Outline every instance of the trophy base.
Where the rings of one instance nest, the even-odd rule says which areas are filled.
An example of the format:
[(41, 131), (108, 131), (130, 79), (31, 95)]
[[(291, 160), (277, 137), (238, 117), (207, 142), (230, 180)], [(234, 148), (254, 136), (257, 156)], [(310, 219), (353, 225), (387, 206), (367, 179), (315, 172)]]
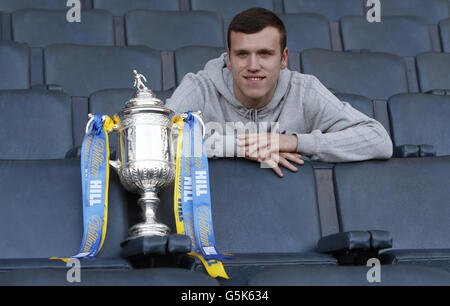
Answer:
[(168, 235), (170, 230), (169, 229), (166, 225), (159, 223), (147, 223), (143, 222), (135, 225), (129, 229), (129, 239), (148, 236), (166, 236)]

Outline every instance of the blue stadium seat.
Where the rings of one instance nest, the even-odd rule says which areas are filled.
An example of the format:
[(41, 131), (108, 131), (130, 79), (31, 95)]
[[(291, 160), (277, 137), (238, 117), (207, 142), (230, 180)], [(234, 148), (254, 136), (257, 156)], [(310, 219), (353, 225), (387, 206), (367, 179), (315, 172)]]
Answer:
[(184, 76), (189, 72), (196, 73), (204, 68), (205, 64), (210, 60), (218, 57), (224, 52), (226, 52), (226, 48), (216, 47), (188, 46), (186, 47), (178, 48), (175, 52), (174, 58), (175, 62), (175, 67), (177, 84), (180, 84)]
[(301, 53), (302, 73), (315, 75), (325, 86), (338, 92), (355, 94), (364, 96), (373, 99), (387, 100), (391, 96), (395, 94), (408, 92), (407, 80), (406, 75), (405, 66), (402, 58), (394, 55), (382, 53), (366, 53), (340, 52), (318, 49), (310, 49)]
[[(224, 266), (231, 280), (221, 280), (222, 284), (231, 285), (237, 284), (242, 286), (255, 273), (265, 268), (282, 265), (334, 265), (337, 261), (331, 256), (315, 252), (317, 243), (321, 237), (314, 178), (313, 168), (310, 163), (306, 163), (295, 173), (288, 171), (284, 171), (284, 178), (280, 179), (271, 169), (261, 169), (258, 163), (253, 162), (243, 159), (228, 159), (209, 160), (211, 195), (215, 240), (219, 251), (233, 254), (232, 258), (224, 260)], [(161, 203), (169, 203), (159, 206), (163, 216), (173, 216), (165, 222), (175, 230), (173, 215), (173, 189), (168, 188), (160, 193)], [(203, 271), (203, 265), (196, 259), (191, 256), (188, 266), (194, 270)]]
[(390, 98), (388, 102), (388, 106), (391, 128), (391, 134), (394, 146), (398, 146), (410, 144), (415, 145), (421, 145), (425, 144), (433, 146), (437, 156), (450, 155), (450, 124), (448, 120), (450, 117), (450, 96), (440, 96), (421, 94), (400, 94)]
[[(62, 159), (60, 160), (0, 160), (0, 189), (1, 199), (0, 212), (0, 270), (39, 268), (67, 269), (64, 261), (47, 259), (53, 257), (66, 258), (77, 254), (80, 247), (83, 233), (83, 221), (81, 183), (80, 159)], [(97, 268), (120, 269), (130, 269), (132, 264), (120, 257), (120, 243), (126, 238), (128, 226), (127, 194), (121, 186), (118, 178), (115, 173), (111, 172), (109, 189), (107, 234), (100, 254), (95, 258), (81, 259), (81, 265), (82, 269)]]
[(447, 0), (429, 0), (425, 1), (419, 0), (391, 0), (389, 1), (382, 1), (381, 10), (381, 15), (382, 21), (384, 16), (405, 16), (403, 15), (415, 16), (423, 18), (427, 23), (432, 24), (438, 24), (440, 20), (450, 17), (449, 14), (449, 5)]
[(67, 10), (56, 10), (26, 9), (12, 13), (12, 22), (13, 40), (20, 42), (24, 42), (33, 47), (44, 47), (51, 44), (62, 43), (67, 43), (91, 45), (114, 45), (114, 34), (113, 19), (112, 15), (108, 12), (100, 10), (81, 10), (81, 22), (68, 22), (66, 19)]
[(418, 74), (419, 83), (421, 91), (425, 93), (440, 90), (445, 92), (450, 93), (450, 77), (449, 73), (450, 69), (450, 53), (427, 53), (421, 54), (416, 57), (416, 62)]
[(6, 13), (10, 13), (16, 10), (28, 8), (54, 9), (63, 9), (67, 10), (69, 9), (66, 5), (67, 1), (55, 0), (2, 0), (0, 3), (0, 10)]
[(221, 0), (191, 0), (191, 9), (195, 11), (197, 10), (204, 11), (212, 11), (219, 15), (225, 19), (232, 19), (236, 15), (241, 12), (247, 9), (255, 7), (261, 7), (269, 10), (273, 10), (273, 5), (272, 0), (229, 0), (225, 1)]
[(27, 89), (30, 87), (29, 66), (29, 51), (26, 45), (9, 41), (0, 41), (0, 89)]
[(342, 101), (350, 103), (354, 108), (371, 118), (374, 118), (374, 112), (373, 108), (372, 101), (366, 97), (352, 94), (350, 94), (334, 93), (337, 98)]
[(124, 47), (83, 46), (79, 45), (60, 44), (48, 46), (45, 50), (45, 77), (47, 84), (57, 84), (62, 86), (64, 91), (73, 96), (80, 96), (87, 97), (94, 92), (98, 90), (110, 88), (131, 88), (133, 84), (133, 68), (148, 77), (148, 87), (154, 90), (160, 90), (162, 85), (161, 61), (159, 52), (144, 46)]
[(442, 47), (443, 51), (449, 53), (450, 51), (450, 18), (440, 21), (439, 25), (441, 42), (442, 42)]
[(315, 14), (307, 14), (300, 13), (298, 14), (290, 14), (278, 15), (283, 22), (286, 28), (287, 34), (287, 45), (290, 51), (300, 52), (306, 49), (313, 48), (331, 49), (331, 39), (328, 21), (325, 17)]
[(316, 13), (325, 16), (328, 20), (333, 21), (338, 21), (342, 17), (348, 15), (363, 15), (363, 11), (362, 2), (359, 0), (348, 0), (344, 1), (326, 0), (283, 0), (285, 11), (285, 13)]
[(0, 108), (2, 116), (0, 123), (0, 159), (49, 159), (64, 158), (67, 151), (73, 148), (71, 111), (70, 98), (63, 93), (54, 91), (38, 90), (5, 90), (0, 92)]
[(450, 156), (441, 157), (407, 158), (395, 158), (385, 161), (372, 161), (356, 163), (337, 164), (334, 169), (334, 178), (337, 206), (340, 223), (340, 228), (342, 232), (353, 230), (382, 230), (389, 231), (392, 236), (394, 249), (388, 249), (382, 252), (382, 263), (405, 263), (436, 266), (450, 271), (450, 241), (448, 237), (448, 227), (450, 220), (450, 195), (448, 188), (450, 181)]
[(428, 30), (427, 24), (421, 18), (404, 16), (400, 17), (383, 17), (381, 22), (368, 23), (365, 17), (359, 16), (347, 16), (340, 19), (342, 39), (344, 50), (348, 51), (357, 49), (358, 50), (364, 49), (372, 51), (396, 54), (402, 56), (415, 56), (420, 53), (432, 51), (431, 39)]
[(192, 286), (219, 286), (218, 281), (204, 274), (194, 272), (183, 269), (169, 268), (153, 268), (155, 269), (113, 270), (105, 269), (85, 270), (80, 273), (80, 282), (67, 282), (67, 272), (63, 269), (32, 269), (11, 271), (0, 273), (0, 285), (3, 286)]
[(168, 12), (143, 10), (128, 12), (125, 17), (126, 36), (128, 45), (145, 45), (156, 49), (173, 51), (180, 47), (192, 45), (220, 47), (224, 47), (221, 20), (215, 13), (202, 11), (184, 12)]
[(450, 283), (450, 274), (439, 269), (413, 265), (403, 266), (394, 266), (380, 265), (380, 282), (369, 282), (367, 276), (368, 272), (370, 268), (361, 266), (318, 267), (312, 266), (281, 267), (267, 270), (260, 272), (249, 281), (249, 286), (351, 286), (448, 286)]
[(166, 11), (178, 11), (180, 8), (179, 4), (179, 0), (129, 0), (125, 1), (121, 0), (93, 0), (93, 7), (96, 8), (107, 10), (115, 16), (124, 16), (128, 12), (132, 10), (141, 9), (159, 10)]

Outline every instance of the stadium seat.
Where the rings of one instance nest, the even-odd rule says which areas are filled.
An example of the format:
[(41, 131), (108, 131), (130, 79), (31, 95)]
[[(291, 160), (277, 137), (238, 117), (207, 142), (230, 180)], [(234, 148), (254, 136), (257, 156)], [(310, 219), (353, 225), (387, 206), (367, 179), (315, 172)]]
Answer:
[(156, 268), (152, 269), (126, 270), (109, 270), (107, 269), (85, 270), (80, 273), (80, 282), (69, 282), (67, 278), (67, 271), (63, 269), (39, 269), (17, 270), (0, 273), (0, 285), (3, 286), (192, 286), (219, 286), (218, 281), (204, 274), (183, 269), (169, 268)]
[[(66, 269), (66, 263), (58, 259), (48, 259), (52, 257), (66, 258), (77, 254), (81, 244), (83, 233), (83, 222), (80, 159), (61, 159), (59, 160), (0, 160), (0, 192), (1, 196), (0, 215), (0, 271), (36, 268)], [(120, 243), (126, 238), (128, 226), (128, 218), (127, 195), (120, 183), (116, 174), (111, 171), (109, 190), (107, 234), (102, 249), (97, 257), (80, 259), (82, 269), (98, 268), (119, 269), (130, 269), (132, 264), (120, 257), (121, 248)]]
[(381, 10), (380, 14), (383, 21), (383, 16), (405, 16), (403, 15), (415, 16), (423, 18), (427, 23), (432, 24), (438, 24), (440, 20), (450, 17), (449, 14), (449, 5), (447, 0), (429, 0), (425, 1), (419, 0), (391, 0), (389, 1), (382, 1)]
[(229, 0), (225, 1), (221, 0), (191, 0), (191, 9), (194, 11), (200, 10), (201, 11), (210, 11), (214, 12), (220, 16), (225, 19), (232, 19), (236, 15), (241, 12), (247, 9), (255, 7), (261, 7), (269, 10), (273, 10), (273, 5), (272, 0)]
[(174, 56), (176, 76), (177, 84), (180, 84), (184, 76), (189, 72), (196, 73), (200, 70), (202, 70), (207, 62), (212, 59), (219, 57), (222, 53), (226, 52), (226, 49), (219, 47), (186, 46), (188, 47), (182, 47), (177, 49)]
[(442, 42), (442, 47), (443, 51), (449, 53), (450, 51), (450, 18), (440, 21), (439, 25), (441, 42)]
[[(209, 160), (211, 197), (215, 239), (219, 251), (233, 254), (232, 259), (224, 259), (224, 265), (230, 280), (221, 280), (221, 284), (232, 285), (244, 285), (252, 275), (264, 268), (282, 265), (334, 265), (337, 261), (331, 256), (315, 252), (317, 242), (321, 238), (319, 218), (316, 203), (316, 196), (313, 169), (312, 165), (308, 162), (299, 169), (298, 173), (284, 171), (284, 178), (280, 179), (271, 169), (261, 169), (259, 164), (245, 159), (227, 159)], [(173, 216), (167, 220), (163, 220), (175, 230), (173, 215), (173, 189), (168, 188), (160, 193), (162, 216)], [(187, 261), (187, 266), (196, 271), (204, 271), (203, 265), (195, 257), (190, 257)]]
[(416, 58), (416, 62), (418, 74), (419, 83), (421, 92), (426, 93), (434, 91), (444, 90), (449, 91), (450, 89), (450, 79), (449, 75), (450, 67), (450, 53), (430, 53), (419, 54)]
[(0, 122), (0, 159), (51, 159), (64, 158), (66, 152), (73, 148), (71, 111), (70, 98), (63, 93), (54, 91), (38, 90), (4, 90), (0, 92), (0, 112), (3, 118)]
[(63, 9), (67, 10), (69, 9), (66, 5), (67, 1), (55, 0), (2, 0), (0, 3), (0, 10), (6, 13), (10, 13), (16, 10), (28, 8), (54, 9)]
[(438, 269), (420, 266), (393, 266), (381, 265), (379, 282), (373, 281), (369, 282), (368, 278), (370, 267), (355, 266), (323, 267), (310, 266), (280, 267), (266, 270), (259, 273), (249, 281), (249, 286), (448, 286), (450, 283), (450, 274)]
[(285, 13), (316, 13), (325, 16), (328, 20), (333, 21), (338, 21), (342, 17), (348, 15), (363, 15), (363, 11), (362, 2), (359, 0), (335, 1), (336, 0), (283, 0), (285, 11)]
[(421, 94), (400, 94), (390, 98), (388, 102), (388, 106), (391, 128), (391, 134), (394, 146), (398, 146), (410, 144), (413, 145), (422, 145), (424, 144), (433, 146), (437, 156), (450, 155), (450, 124), (448, 120), (450, 117), (450, 96), (440, 96)]
[(152, 48), (169, 51), (173, 51), (180, 47), (192, 45), (220, 47), (224, 47), (221, 20), (215, 13), (202, 11), (178, 12), (139, 10), (127, 13), (125, 17), (125, 23), (127, 42), (128, 45), (146, 45)]
[(168, 11), (178, 11), (180, 8), (179, 4), (179, 0), (129, 0), (125, 1), (121, 0), (93, 0), (93, 7), (109, 11), (115, 16), (124, 16), (128, 12), (132, 10), (141, 9), (157, 10)]
[(29, 63), (28, 59), (29, 55), (29, 51), (26, 45), (9, 41), (0, 41), (0, 90), (5, 89), (28, 89), (30, 86), (29, 68)]
[(405, 65), (402, 58), (394, 55), (382, 53), (369, 53), (339, 52), (320, 49), (310, 49), (302, 52), (301, 56), (302, 72), (308, 74), (314, 75), (327, 87), (341, 93), (348, 93), (360, 95), (373, 99), (387, 100), (391, 96), (395, 94), (408, 92), (408, 88), (406, 74)]
[(114, 36), (113, 19), (112, 15), (108, 12), (100, 10), (81, 10), (81, 22), (68, 22), (66, 19), (67, 10), (56, 10), (26, 9), (12, 13), (12, 24), (13, 38), (15, 41), (27, 43), (30, 47), (44, 47), (51, 44), (62, 43), (68, 43), (90, 45), (95, 45), (114, 46)]
[(400, 17), (383, 17), (382, 22), (368, 23), (365, 17), (359, 16), (344, 16), (340, 21), (344, 51), (355, 50), (360, 50), (364, 49), (377, 52), (382, 52), (395, 54), (401, 56), (415, 56), (420, 53), (432, 51), (431, 39), (428, 30), (427, 24), (421, 18), (404, 16)]
[(153, 90), (160, 90), (162, 82), (161, 61), (159, 52), (144, 46), (124, 47), (83, 46), (79, 45), (60, 44), (46, 47), (44, 52), (45, 60), (45, 77), (47, 84), (57, 84), (62, 86), (64, 91), (72, 96), (80, 96), (87, 97), (94, 92), (98, 90), (110, 88), (131, 88), (133, 84), (133, 69), (146, 76), (148, 81), (147, 86)]
[(385, 161), (370, 161), (357, 163), (337, 164), (334, 169), (334, 178), (337, 206), (341, 231), (362, 230), (372, 229), (390, 231), (393, 242), (393, 249), (388, 249), (382, 253), (382, 263), (404, 263), (435, 266), (450, 271), (450, 241), (448, 237), (448, 226), (450, 219), (450, 212), (448, 187), (450, 183), (450, 156), (441, 157), (407, 158), (395, 158)]
[(279, 16), (286, 28), (287, 34), (287, 45), (290, 51), (300, 52), (306, 49), (313, 48), (331, 49), (331, 42), (330, 31), (328, 21), (325, 17), (315, 14), (303, 14), (285, 14)]
[(366, 97), (356, 95), (352, 94), (347, 94), (335, 93), (335, 96), (340, 99), (339, 100), (350, 103), (354, 108), (371, 118), (374, 118), (374, 112), (373, 108), (372, 101)]

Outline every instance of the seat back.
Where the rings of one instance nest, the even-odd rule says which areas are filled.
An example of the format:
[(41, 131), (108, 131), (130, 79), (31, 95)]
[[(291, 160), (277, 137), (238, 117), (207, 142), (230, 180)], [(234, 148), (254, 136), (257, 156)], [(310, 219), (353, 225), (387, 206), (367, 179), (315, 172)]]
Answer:
[(442, 48), (444, 52), (450, 52), (450, 18), (440, 21), (439, 26), (441, 42), (442, 42)]
[(177, 11), (180, 9), (179, 0), (129, 0), (125, 1), (121, 0), (93, 0), (93, 7), (109, 11), (115, 16), (124, 16), (128, 12), (132, 10), (141, 9), (157, 10), (170, 11)]
[(0, 3), (0, 10), (6, 13), (10, 13), (20, 9), (33, 8), (63, 10), (63, 9), (67, 10), (68, 8), (66, 5), (67, 1), (55, 0), (2, 0)]
[(450, 157), (431, 157), (426, 158), (396, 158), (385, 161), (371, 161), (355, 163), (337, 164), (334, 169), (334, 179), (337, 205), (341, 231), (360, 230), (387, 230), (393, 235), (393, 248), (398, 249), (415, 249), (450, 248), (450, 241), (448, 237), (448, 226), (450, 222), (450, 195), (448, 188), (450, 181)]
[(155, 49), (172, 51), (180, 47), (192, 45), (204, 46), (223, 47), (223, 39), (221, 19), (215, 13), (202, 11), (177, 12), (165, 11), (135, 10), (126, 14), (125, 18), (126, 36), (128, 45), (146, 45)]
[(5, 89), (28, 89), (30, 85), (29, 69), (30, 69), (28, 57), (29, 57), (29, 51), (26, 45), (9, 41), (0, 41), (0, 90)]
[(98, 90), (110, 88), (131, 88), (133, 84), (133, 70), (136, 69), (148, 78), (148, 87), (154, 90), (160, 90), (162, 86), (161, 60), (159, 52), (144, 46), (124, 47), (83, 46), (79, 45), (60, 44), (47, 47), (44, 52), (45, 60), (45, 76), (47, 84), (57, 84), (62, 86), (64, 91), (73, 96), (82, 96), (87, 97), (94, 92)]
[(326, 0), (283, 0), (285, 11), (287, 13), (316, 13), (325, 16), (328, 20), (333, 21), (338, 21), (342, 17), (348, 15), (363, 15), (362, 4), (360, 0), (348, 0), (344, 1)]
[(285, 14), (279, 16), (286, 28), (288, 40), (287, 41), (287, 45), (290, 51), (300, 52), (306, 49), (313, 48), (331, 49), (331, 35), (328, 20), (324, 17), (320, 15), (309, 13), (299, 13), (297, 14)]
[(389, 1), (382, 1), (380, 16), (404, 16), (402, 15), (416, 16), (424, 19), (427, 23), (432, 24), (437, 24), (441, 20), (449, 17), (449, 5), (447, 0), (429, 0), (425, 1), (419, 0), (393, 0)]
[(241, 12), (250, 8), (257, 7), (261, 7), (269, 10), (273, 10), (273, 5), (272, 0), (229, 0), (225, 1), (221, 0), (191, 0), (191, 10), (210, 11), (214, 12), (217, 14), (226, 19), (232, 19), (236, 15)]
[(176, 76), (177, 84), (180, 84), (184, 76), (189, 72), (196, 73), (204, 68), (206, 62), (212, 59), (219, 57), (222, 53), (226, 52), (226, 48), (218, 47), (186, 46), (188, 47), (183, 47), (176, 50), (174, 55)]
[[(282, 253), (311, 252), (315, 250), (317, 242), (320, 238), (320, 228), (318, 212), (316, 205), (316, 195), (313, 170), (311, 164), (307, 163), (299, 168), (298, 174), (283, 170), (284, 176), (281, 180), (271, 169), (261, 169), (258, 163), (253, 162), (243, 159), (228, 159), (209, 160), (210, 182), (213, 220), (215, 239), (218, 249), (223, 252), (240, 253)], [(161, 215), (173, 215), (173, 187), (160, 191), (161, 205)], [(165, 222), (175, 229), (173, 218)]]
[[(80, 247), (83, 233), (83, 223), (80, 159), (65, 159), (63, 160), (16, 161), (8, 160), (0, 160), (0, 204), (0, 258), (33, 258), (68, 257), (76, 255)], [(103, 247), (99, 257), (107, 257), (120, 258), (120, 244), (126, 237), (126, 232), (128, 227), (127, 214), (127, 196), (120, 184), (118, 177), (111, 171), (109, 190), (107, 233)]]
[(68, 22), (66, 18), (67, 10), (26, 9), (17, 11), (12, 14), (12, 29), (14, 41), (25, 42), (30, 46), (37, 47), (44, 47), (51, 44), (62, 43), (67, 43), (91, 45), (114, 45), (114, 36), (113, 17), (109, 12), (101, 10), (82, 10), (81, 13), (82, 22)]
[(442, 53), (430, 52), (421, 54), (416, 57), (416, 62), (418, 74), (419, 83), (420, 87), (420, 91), (425, 93), (434, 90), (440, 89), (449, 90), (450, 88), (450, 80), (449, 76), (450, 66), (450, 53)]
[(450, 155), (450, 123), (448, 119), (450, 116), (450, 96), (439, 96), (420, 94), (402, 94), (391, 97), (388, 102), (388, 109), (391, 126), (391, 133), (394, 146), (406, 145), (407, 144), (420, 145), (424, 144), (433, 145), (435, 151), (437, 156), (446, 155)]
[(415, 17), (408, 16), (394, 17), (383, 17), (382, 22), (377, 22), (369, 23), (364, 16), (345, 16), (340, 21), (343, 44), (344, 50), (365, 49), (372, 51), (396, 54), (402, 56), (415, 56), (420, 53), (432, 51), (432, 45), (430, 36), (427, 25), (422, 19)]
[(73, 147), (71, 110), (70, 97), (60, 92), (40, 90), (6, 90), (0, 92), (0, 112), (2, 116), (0, 123), (0, 159), (37, 159), (64, 158), (67, 151)]
[(387, 100), (391, 96), (395, 94), (408, 92), (408, 88), (405, 65), (402, 58), (394, 55), (382, 53), (367, 53), (339, 52), (320, 49), (310, 49), (301, 53), (302, 73), (315, 75), (325, 86), (338, 92), (355, 94), (365, 96), (371, 99)]
[(372, 101), (366, 97), (352, 94), (335, 93), (336, 97), (340, 99), (339, 100), (350, 103), (352, 106), (354, 108), (371, 118), (374, 118), (374, 113)]

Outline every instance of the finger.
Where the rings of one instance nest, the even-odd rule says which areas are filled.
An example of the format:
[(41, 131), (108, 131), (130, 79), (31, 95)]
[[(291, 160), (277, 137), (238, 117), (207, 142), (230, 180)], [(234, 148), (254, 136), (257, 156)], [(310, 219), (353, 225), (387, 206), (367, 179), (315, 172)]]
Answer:
[(280, 161), (279, 163), (286, 168), (292, 171), (293, 172), (297, 172), (298, 170), (298, 168), (297, 168), (290, 163), (289, 161), (282, 157), (280, 157)]
[(301, 155), (296, 153), (281, 153), (281, 157), (282, 156), (288, 160), (295, 162), (300, 165), (303, 165), (304, 163), (305, 162), (301, 159)]

